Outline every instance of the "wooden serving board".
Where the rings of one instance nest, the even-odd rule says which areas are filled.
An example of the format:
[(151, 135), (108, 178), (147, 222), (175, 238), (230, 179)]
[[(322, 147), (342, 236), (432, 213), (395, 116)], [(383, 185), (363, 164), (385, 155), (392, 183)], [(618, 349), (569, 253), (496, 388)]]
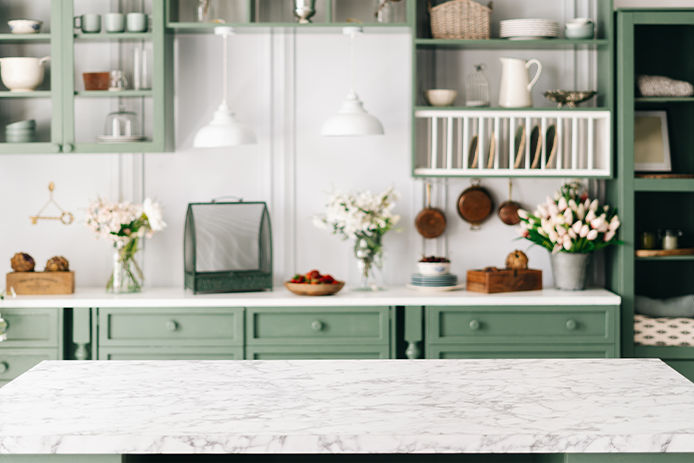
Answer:
[(11, 272), (6, 275), (6, 291), (11, 294), (13, 289), (16, 295), (60, 295), (73, 294), (75, 285), (74, 272), (70, 271), (68, 272)]
[(533, 269), (495, 269), (493, 270), (486, 269), (482, 270), (469, 270), (467, 273), (467, 283), (466, 290), (471, 291), (485, 293), (493, 293), (538, 290), (542, 289), (542, 271)]
[(638, 178), (642, 178), (665, 179), (689, 179), (694, 178), (694, 174), (683, 174), (661, 173), (637, 173), (634, 175)]
[(648, 249), (636, 250), (635, 253), (637, 257), (658, 257), (673, 256), (694, 255), (694, 248), (681, 248), (679, 249), (670, 250), (658, 249)]

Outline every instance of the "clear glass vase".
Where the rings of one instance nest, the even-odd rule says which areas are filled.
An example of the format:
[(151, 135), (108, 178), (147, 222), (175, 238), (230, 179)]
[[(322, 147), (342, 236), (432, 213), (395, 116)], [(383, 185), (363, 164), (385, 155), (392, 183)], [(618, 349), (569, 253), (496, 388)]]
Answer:
[(378, 280), (377, 275), (382, 266), (383, 254), (381, 242), (382, 235), (364, 236), (356, 238), (354, 249), (355, 256), (357, 260), (360, 277), (360, 285), (354, 290), (359, 291), (378, 291), (383, 289)]
[(138, 249), (138, 238), (134, 238), (124, 242), (119, 242), (114, 246), (113, 263), (113, 270), (106, 288), (108, 292), (116, 294), (125, 293), (135, 293), (141, 291), (144, 278), (141, 270), (135, 259), (135, 255)]
[(406, 9), (404, 0), (375, 0), (375, 17), (377, 22), (382, 23), (406, 23)]

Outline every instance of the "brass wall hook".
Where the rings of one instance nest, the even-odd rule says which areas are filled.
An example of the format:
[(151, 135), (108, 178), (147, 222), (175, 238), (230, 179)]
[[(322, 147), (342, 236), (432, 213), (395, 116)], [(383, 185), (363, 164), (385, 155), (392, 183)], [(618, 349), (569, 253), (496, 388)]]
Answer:
[[(65, 225), (69, 225), (73, 223), (74, 219), (74, 215), (70, 212), (65, 211), (53, 198), (53, 193), (55, 189), (55, 185), (54, 182), (50, 182), (48, 186), (49, 194), (49, 199), (35, 216), (30, 216), (31, 224), (36, 225), (39, 220), (55, 220), (59, 221)], [(60, 212), (60, 215), (52, 216), (44, 216), (43, 213), (51, 204), (55, 205)]]

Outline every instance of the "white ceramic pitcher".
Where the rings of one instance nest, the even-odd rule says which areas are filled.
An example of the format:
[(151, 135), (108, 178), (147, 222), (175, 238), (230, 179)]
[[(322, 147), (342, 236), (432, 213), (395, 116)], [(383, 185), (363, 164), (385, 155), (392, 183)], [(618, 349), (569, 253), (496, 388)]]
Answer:
[[(519, 108), (532, 106), (532, 101), (531, 90), (538, 80), (542, 71), (542, 66), (538, 59), (531, 59), (527, 61), (520, 59), (502, 57), (500, 60), (502, 64), (502, 69), (500, 90), (499, 97), (499, 106), (510, 108)], [(534, 64), (537, 65), (537, 70), (531, 81), (529, 78), (529, 67)]]

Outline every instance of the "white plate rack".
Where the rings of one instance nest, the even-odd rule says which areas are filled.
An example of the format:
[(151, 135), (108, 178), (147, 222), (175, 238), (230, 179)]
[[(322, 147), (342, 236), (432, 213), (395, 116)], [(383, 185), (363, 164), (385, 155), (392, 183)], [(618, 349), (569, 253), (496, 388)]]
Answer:
[(418, 146), (415, 162), (415, 175), (429, 177), (473, 176), (478, 177), (610, 177), (612, 172), (611, 151), (611, 113), (607, 110), (483, 110), (423, 109), (415, 111)]

